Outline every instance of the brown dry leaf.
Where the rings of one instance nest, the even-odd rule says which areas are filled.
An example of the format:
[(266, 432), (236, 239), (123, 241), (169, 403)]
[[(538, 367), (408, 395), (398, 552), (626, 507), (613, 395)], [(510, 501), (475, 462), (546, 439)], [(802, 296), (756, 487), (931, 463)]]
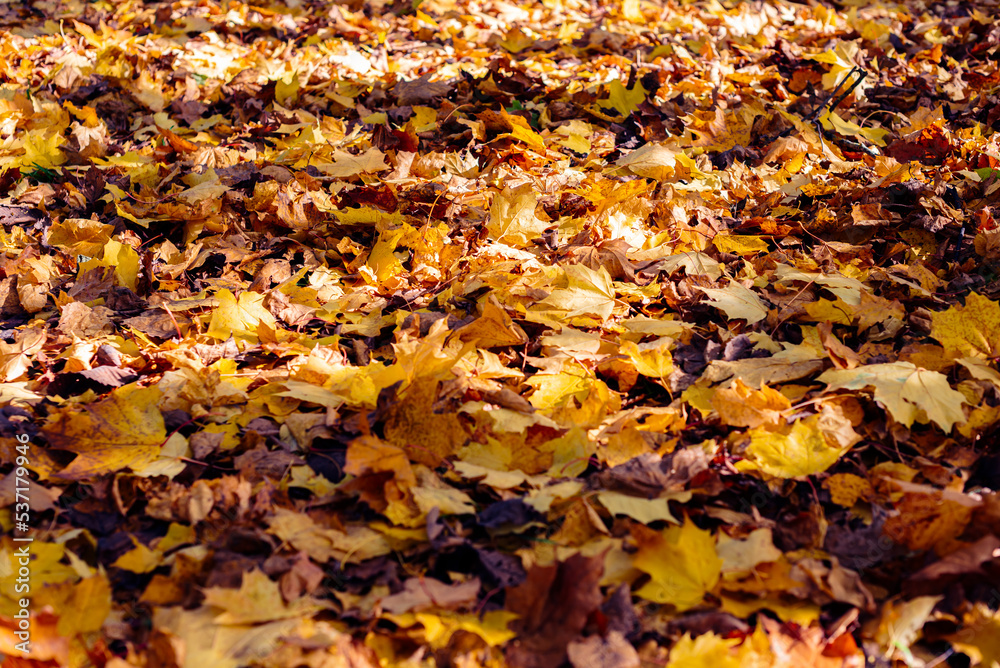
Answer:
[(862, 360), (858, 354), (854, 351), (840, 342), (833, 332), (833, 328), (831, 323), (827, 322), (818, 324), (817, 329), (823, 346), (836, 367), (840, 369), (852, 369), (862, 364)]
[(505, 654), (510, 665), (527, 668), (542, 668), (560, 664), (566, 659), (568, 645), (579, 636), (592, 612), (600, 605), (602, 598), (598, 584), (603, 572), (604, 554), (589, 558), (577, 553), (565, 561), (546, 567), (536, 566), (529, 570), (527, 579), (520, 585), (506, 591), (506, 606), (508, 610), (521, 616), (511, 626), (518, 634), (517, 640), (509, 645)]
[(387, 539), (381, 534), (365, 527), (353, 526), (344, 531), (321, 527), (306, 514), (279, 508), (268, 521), (268, 532), (289, 543), (298, 550), (305, 552), (313, 559), (321, 563), (334, 559), (351, 563), (356, 563), (390, 553), (392, 549)]

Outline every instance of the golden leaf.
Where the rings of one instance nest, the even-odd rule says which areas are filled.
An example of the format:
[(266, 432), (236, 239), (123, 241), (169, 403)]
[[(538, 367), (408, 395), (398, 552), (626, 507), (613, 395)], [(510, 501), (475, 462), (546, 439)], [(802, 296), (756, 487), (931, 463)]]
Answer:
[(204, 590), (205, 604), (223, 611), (215, 617), (216, 624), (253, 624), (281, 619), (308, 616), (324, 607), (308, 598), (299, 598), (287, 604), (283, 598), (278, 585), (256, 568), (243, 574), (242, 583), (238, 590), (216, 587), (209, 587)]
[(161, 393), (156, 387), (142, 388), (132, 384), (117, 389), (105, 399), (84, 406), (70, 405), (58, 409), (42, 430), (51, 448), (74, 452), (79, 455), (55, 477), (79, 480), (129, 467), (140, 467), (156, 459), (167, 436), (163, 418), (158, 407)]
[(438, 383), (431, 381), (414, 382), (401, 398), (389, 406), (385, 419), (385, 440), (403, 449), (411, 460), (435, 468), (454, 454), (469, 438), (468, 432), (456, 414), (452, 412), (435, 412), (433, 405), (437, 397)]
[(779, 392), (762, 384), (760, 391), (752, 389), (737, 377), (730, 388), (717, 388), (711, 400), (713, 409), (718, 413), (723, 423), (728, 425), (754, 428), (766, 425), (779, 425), (782, 421), (782, 413), (791, 407), (791, 402)]
[(937, 424), (947, 433), (951, 431), (954, 423), (966, 421), (962, 406), (966, 400), (964, 395), (951, 387), (946, 376), (938, 372), (918, 368), (906, 380), (901, 390), (900, 397), (918, 406), (926, 412), (928, 418)]
[(747, 574), (761, 564), (774, 562), (780, 559), (784, 554), (773, 544), (772, 530), (768, 528), (763, 528), (752, 531), (745, 539), (733, 539), (723, 533), (719, 534), (717, 549), (717, 554), (723, 561), (722, 571), (729, 577)]
[(639, 83), (630, 88), (626, 88), (620, 80), (616, 79), (608, 84), (608, 98), (599, 102), (598, 106), (608, 112), (612, 110), (617, 111), (619, 117), (626, 117), (636, 110), (641, 103), (646, 100), (647, 92)]
[(745, 235), (739, 235), (717, 234), (712, 241), (713, 245), (721, 252), (742, 255), (752, 255), (761, 252), (766, 252), (768, 248), (767, 242), (761, 236)]
[(861, 476), (849, 473), (838, 473), (831, 476), (823, 482), (823, 486), (830, 491), (832, 502), (847, 508), (852, 508), (859, 498), (870, 498), (874, 491), (869, 481)]
[(282, 508), (277, 508), (274, 514), (268, 521), (268, 532), (289, 543), (296, 549), (304, 551), (313, 559), (322, 564), (332, 559), (351, 563), (356, 563), (390, 553), (393, 549), (384, 535), (367, 527), (352, 525), (344, 531), (319, 526), (308, 515)]
[(462, 341), (473, 341), (479, 346), (486, 348), (525, 344), (528, 340), (527, 336), (521, 328), (513, 322), (509, 315), (502, 309), (494, 296), (490, 295), (489, 299), (483, 304), (481, 317), (457, 330), (456, 333)]
[(212, 337), (224, 341), (231, 336), (252, 341), (257, 341), (257, 327), (262, 323), (273, 329), (277, 326), (275, 319), (263, 305), (264, 295), (248, 291), (241, 293), (238, 299), (227, 289), (216, 292), (217, 305), (214, 309), (207, 334)]
[(737, 649), (742, 643), (739, 638), (723, 638), (710, 631), (702, 634), (693, 639), (690, 634), (685, 633), (671, 648), (667, 668), (740, 668), (744, 665), (744, 656), (748, 647)]
[(968, 295), (964, 306), (954, 306), (944, 311), (932, 314), (931, 336), (938, 340), (950, 355), (957, 357), (965, 356), (984, 357), (995, 360), (1000, 354), (1000, 304), (973, 292)]
[(508, 187), (494, 197), (487, 226), (490, 236), (503, 243), (514, 244), (524, 244), (538, 236), (548, 227), (549, 223), (541, 220), (535, 214), (537, 198), (532, 184), (525, 184), (514, 188)]
[(565, 317), (592, 315), (605, 320), (611, 316), (615, 306), (615, 293), (611, 277), (602, 265), (597, 271), (582, 264), (564, 266), (568, 283), (567, 287), (554, 290), (541, 304), (554, 309), (565, 311)]
[(101, 255), (115, 227), (90, 219), (71, 218), (53, 223), (49, 230), (48, 241), (50, 245), (61, 247), (73, 254), (94, 257)]
[(971, 518), (976, 504), (970, 499), (963, 498), (928, 487), (926, 491), (907, 491), (895, 505), (896, 513), (887, 519), (883, 529), (884, 533), (895, 541), (906, 546), (912, 550), (924, 550), (936, 548), (946, 551), (954, 539), (961, 535)]
[(746, 466), (756, 468), (772, 476), (783, 478), (800, 478), (825, 471), (843, 456), (849, 448), (830, 443), (820, 428), (818, 415), (796, 421), (788, 432), (769, 431), (761, 429), (750, 430), (751, 444), (746, 448), (750, 459), (745, 462)]
[(634, 567), (650, 575), (651, 580), (635, 593), (639, 596), (653, 602), (671, 604), (681, 611), (695, 607), (703, 601), (704, 595), (713, 589), (719, 580), (723, 562), (716, 553), (716, 541), (710, 532), (699, 528), (687, 518), (682, 526), (668, 528), (661, 532), (655, 532), (641, 525), (634, 525), (633, 530), (639, 549), (633, 561)]
[(648, 377), (663, 379), (670, 375), (674, 367), (670, 350), (672, 339), (662, 338), (651, 342), (638, 344), (630, 341), (622, 342), (621, 351), (628, 356), (638, 373)]
[(963, 624), (958, 632), (946, 637), (958, 651), (968, 655), (973, 666), (981, 665), (990, 668), (1000, 663), (1000, 613), (990, 609), (985, 603), (977, 602), (972, 605), (972, 610), (966, 613), (963, 619)]

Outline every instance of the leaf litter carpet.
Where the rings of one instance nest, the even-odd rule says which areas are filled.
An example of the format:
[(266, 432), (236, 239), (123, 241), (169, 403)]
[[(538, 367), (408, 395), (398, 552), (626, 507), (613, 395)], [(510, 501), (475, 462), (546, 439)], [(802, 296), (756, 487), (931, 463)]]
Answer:
[[(0, 476), (0, 646), (6, 666), (199, 667), (539, 666), (995, 666), (999, 660), (1000, 374), (1000, 228), (994, 216), (1000, 189), (1000, 32), (994, 3), (625, 2), (445, 0), (365, 4), (41, 0), (0, 5)], [(17, 584), (23, 546), (29, 549), (30, 593)]]

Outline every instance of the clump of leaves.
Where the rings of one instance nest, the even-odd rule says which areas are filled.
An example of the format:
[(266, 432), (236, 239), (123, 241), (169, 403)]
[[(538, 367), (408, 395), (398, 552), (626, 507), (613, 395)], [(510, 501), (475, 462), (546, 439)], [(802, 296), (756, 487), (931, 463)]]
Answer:
[[(997, 455), (990, 450), (1000, 424), (1000, 262), (997, 30), (989, 4), (839, 7), (788, 3), (501, 3), (141, 3), (3, 4), (0, 170), (0, 476), (0, 574), (16, 572), (15, 537), (31, 536), (31, 648), (19, 650), (16, 578), (0, 581), (0, 648), (17, 666), (474, 665), (546, 666), (935, 665), (955, 653), (974, 666), (996, 664)], [(21, 464), (33, 472), (28, 503), (16, 495)]]

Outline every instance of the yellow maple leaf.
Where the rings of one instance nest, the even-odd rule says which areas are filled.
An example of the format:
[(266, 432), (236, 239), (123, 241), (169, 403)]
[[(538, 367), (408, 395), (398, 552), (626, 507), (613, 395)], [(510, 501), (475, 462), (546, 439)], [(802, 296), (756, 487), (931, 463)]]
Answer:
[(215, 622), (216, 611), (207, 605), (191, 610), (186, 610), (179, 606), (156, 606), (152, 621), (153, 626), (166, 632), (177, 639), (183, 646), (183, 666), (211, 666), (215, 668), (239, 668), (247, 664), (248, 656), (267, 657), (280, 645), (283, 637), (288, 637), (301, 622), (293, 618), (286, 618), (263, 624), (220, 625)]
[[(103, 253), (100, 259), (95, 258), (79, 264), (78, 271), (81, 277), (88, 271), (96, 267), (113, 267), (117, 283), (134, 291), (136, 289), (139, 270), (139, 255), (135, 249), (114, 239), (108, 239), (103, 245)], [(98, 250), (91, 246), (86, 246), (90, 250)]]
[(628, 356), (639, 373), (648, 377), (663, 379), (669, 376), (674, 367), (670, 349), (673, 340), (665, 337), (648, 343), (637, 344), (630, 341), (622, 342), (621, 352)]
[(773, 476), (783, 478), (797, 478), (812, 475), (824, 471), (835, 463), (849, 448), (830, 443), (820, 428), (818, 415), (795, 421), (788, 433), (761, 429), (750, 430), (751, 444), (746, 448), (750, 459), (740, 463), (747, 467), (751, 466)]
[(712, 243), (720, 252), (731, 253), (742, 255), (752, 255), (761, 252), (767, 252), (768, 245), (765, 239), (759, 236), (749, 235), (741, 235), (719, 234), (713, 238)]
[(403, 449), (410, 459), (433, 468), (440, 466), (468, 440), (469, 435), (457, 414), (450, 412), (435, 412), (433, 406), (437, 398), (438, 383), (429, 378), (412, 384), (402, 397), (390, 405), (385, 416), (385, 440)]
[(344, 471), (353, 475), (358, 476), (370, 473), (391, 472), (399, 482), (411, 486), (416, 484), (416, 478), (405, 453), (399, 448), (384, 442), (373, 436), (361, 436), (351, 442), (347, 450)]
[[(751, 141), (751, 131), (756, 117), (767, 113), (764, 107), (758, 102), (751, 102), (729, 112), (717, 107), (712, 111), (696, 111), (682, 118), (691, 146), (716, 151), (727, 151), (736, 146), (747, 146)], [(694, 173), (702, 172), (696, 166)]]
[(784, 554), (774, 546), (772, 532), (770, 528), (762, 528), (753, 531), (744, 539), (731, 539), (725, 533), (720, 533), (717, 549), (717, 554), (723, 561), (722, 570), (729, 576), (744, 576), (761, 564), (778, 561)]
[(684, 525), (677, 527), (670, 527), (661, 532), (656, 532), (638, 524), (632, 528), (639, 548), (632, 565), (649, 575), (652, 579), (636, 592), (638, 596), (659, 603), (671, 604), (681, 611), (697, 606), (719, 581), (723, 562), (716, 553), (716, 540), (710, 531), (700, 529), (690, 519), (685, 519)]
[[(817, 322), (829, 322), (836, 324), (851, 325), (853, 320), (853, 316), (855, 309), (838, 298), (832, 301), (827, 299), (820, 299), (815, 302), (811, 302), (805, 305), (805, 311), (809, 315), (810, 321)], [(862, 331), (867, 328), (859, 327)]]
[(591, 139), (594, 129), (592, 125), (581, 120), (575, 119), (549, 131), (545, 131), (545, 137), (554, 143), (577, 153), (588, 155), (591, 149)]
[(946, 637), (957, 650), (969, 656), (973, 666), (982, 665), (990, 668), (1000, 664), (1000, 613), (992, 610), (984, 603), (975, 603), (972, 610), (965, 614), (962, 626), (958, 632)]
[(133, 536), (132, 541), (134, 545), (133, 549), (121, 555), (112, 565), (134, 573), (148, 573), (155, 569), (162, 564), (165, 552), (185, 543), (196, 542), (195, 530), (190, 526), (175, 523), (171, 524), (166, 535), (153, 541), (152, 548), (140, 542)]
[(860, 290), (860, 303), (853, 309), (853, 315), (859, 319), (857, 324), (859, 331), (863, 331), (876, 324), (887, 322), (892, 319), (903, 320), (905, 316), (905, 309), (899, 301), (887, 299), (872, 295), (866, 290)]
[(953, 425), (957, 422), (964, 422), (966, 418), (962, 406), (966, 401), (965, 396), (951, 387), (946, 376), (938, 372), (917, 368), (906, 380), (901, 390), (901, 397), (923, 409), (929, 419), (939, 425), (946, 433), (951, 432)]
[(669, 501), (674, 500), (684, 503), (690, 500), (692, 492), (672, 492), (661, 498), (651, 499), (632, 496), (618, 492), (602, 491), (597, 494), (598, 501), (613, 515), (624, 515), (643, 523), (648, 524), (655, 521), (665, 521), (675, 524), (681, 524), (671, 513), (669, 506)]
[(111, 587), (106, 575), (102, 571), (76, 582), (64, 604), (59, 606), (60, 616), (57, 628), (63, 636), (74, 637), (78, 634), (99, 631), (111, 610), (112, 602)]
[(851, 137), (860, 135), (877, 145), (883, 147), (885, 146), (884, 136), (889, 132), (881, 128), (865, 128), (853, 122), (844, 119), (834, 112), (827, 110), (820, 115), (819, 120), (825, 130), (833, 130), (842, 135)]
[(956, 357), (967, 356), (995, 359), (1000, 355), (1000, 304), (973, 292), (966, 299), (965, 306), (954, 306), (945, 311), (932, 314), (931, 336), (939, 341), (949, 354)]
[(667, 668), (739, 668), (743, 665), (743, 659), (746, 652), (744, 648), (737, 649), (741, 644), (741, 640), (737, 638), (724, 638), (710, 631), (702, 634), (693, 639), (690, 634), (684, 634), (671, 649)]
[(393, 548), (384, 535), (365, 526), (354, 525), (346, 527), (345, 531), (321, 527), (306, 514), (278, 507), (273, 516), (268, 519), (268, 532), (289, 543), (296, 549), (306, 552), (315, 561), (324, 563), (332, 559), (349, 563), (359, 563), (365, 560), (391, 553)]
[(549, 226), (548, 222), (543, 221), (536, 216), (537, 197), (531, 184), (525, 184), (514, 188), (508, 187), (494, 197), (490, 210), (490, 217), (486, 227), (491, 237), (503, 243), (514, 244), (525, 244), (542, 233)]
[(111, 566), (139, 574), (151, 572), (156, 569), (161, 563), (163, 559), (163, 553), (151, 549), (142, 543), (132, 537), (132, 541), (134, 545), (133, 549), (121, 555)]
[(385, 155), (378, 148), (372, 147), (363, 153), (356, 155), (340, 150), (334, 152), (331, 162), (319, 164), (318, 168), (328, 176), (340, 178), (352, 177), (364, 173), (376, 172), (388, 169), (385, 159)]
[(283, 599), (279, 586), (259, 570), (255, 569), (243, 574), (242, 584), (238, 590), (220, 587), (212, 587), (204, 589), (205, 605), (222, 610), (215, 618), (217, 624), (253, 624), (281, 619), (308, 616), (322, 609), (322, 605), (308, 597), (300, 598), (288, 603)]
[(910, 427), (920, 416), (920, 409), (924, 409), (924, 414), (946, 431), (950, 431), (956, 422), (965, 422), (965, 417), (961, 405), (965, 400), (965, 396), (950, 387), (946, 376), (938, 372), (919, 368), (909, 362), (895, 362), (882, 364), (871, 364), (848, 370), (830, 370), (820, 375), (818, 379), (828, 384), (828, 390), (874, 388), (874, 399), (885, 406), (895, 421)]
[(554, 290), (541, 304), (554, 309), (566, 311), (566, 317), (584, 316), (590, 315), (605, 319), (612, 315), (615, 305), (615, 292), (611, 277), (602, 265), (596, 271), (582, 264), (577, 264), (564, 267), (569, 286)]
[(156, 387), (142, 388), (132, 383), (118, 389), (106, 398), (85, 406), (71, 405), (60, 408), (42, 429), (51, 448), (71, 451), (79, 454), (68, 466), (55, 476), (61, 478), (77, 480), (130, 467), (139, 467), (156, 459), (167, 436), (163, 418), (158, 407), (161, 393)]
[(525, 344), (529, 340), (523, 329), (513, 322), (510, 316), (503, 310), (495, 297), (491, 295), (483, 304), (481, 317), (457, 330), (456, 333), (462, 341), (474, 341), (478, 347), (486, 348)]
[(48, 244), (59, 247), (75, 255), (83, 255), (89, 257), (96, 257), (100, 255), (106, 244), (110, 240), (114, 227), (91, 219), (72, 218), (59, 221), (54, 221), (49, 230)]
[(510, 114), (505, 111), (501, 111), (502, 116), (508, 123), (511, 127), (511, 132), (505, 135), (500, 135), (500, 137), (508, 136), (522, 142), (537, 152), (545, 154), (545, 144), (542, 138), (530, 125), (527, 120), (520, 116)]
[(217, 305), (213, 313), (207, 334), (215, 339), (226, 340), (231, 336), (252, 341), (257, 341), (257, 325), (264, 324), (273, 330), (276, 326), (275, 318), (263, 306), (264, 295), (248, 291), (241, 293), (238, 299), (227, 288), (216, 292)]
[(768, 315), (768, 310), (757, 294), (732, 279), (729, 286), (725, 288), (700, 288), (711, 300), (709, 304), (723, 311), (730, 319), (745, 319), (749, 325), (764, 319)]
[(679, 150), (651, 142), (646, 144), (639, 148), (624, 155), (616, 161), (616, 165), (630, 171), (636, 175), (661, 181), (670, 180), (673, 176)]
[(782, 412), (791, 408), (791, 402), (778, 391), (763, 384), (759, 390), (754, 390), (737, 377), (730, 388), (717, 388), (711, 400), (712, 406), (718, 413), (723, 423), (728, 425), (755, 428), (766, 424), (777, 425), (782, 422)]
[(401, 614), (384, 614), (386, 619), (395, 623), (420, 642), (425, 642), (433, 648), (438, 649), (446, 647), (454, 633), (460, 630), (477, 635), (491, 647), (500, 645), (516, 636), (515, 632), (508, 629), (508, 624), (519, 617), (514, 613), (504, 610), (494, 610), (481, 615), (466, 614), (444, 611), (438, 613), (424, 612), (409, 612)]
[(647, 92), (642, 85), (637, 83), (631, 88), (626, 88), (622, 81), (615, 79), (608, 84), (608, 97), (598, 102), (598, 107), (606, 112), (617, 111), (617, 118), (623, 118), (632, 114), (647, 97)]
[(46, 341), (46, 335), (43, 330), (35, 328), (19, 331), (15, 336), (15, 343), (0, 342), (0, 382), (8, 383), (24, 376), (32, 363), (33, 356), (41, 351)]
[(58, 147), (66, 140), (58, 133), (47, 134), (47, 130), (30, 131), (24, 140), (23, 148), (25, 152), (23, 158), (20, 159), (20, 168), (33, 168), (52, 169), (66, 162), (66, 157)]
[[(854, 41), (839, 41), (834, 48), (812, 56), (807, 56), (808, 59), (827, 64), (832, 65), (828, 73), (823, 75), (822, 84), (826, 90), (831, 90), (845, 80), (847, 74), (859, 61), (864, 56), (858, 43)], [(862, 95), (865, 90), (873, 85), (870, 77), (861, 80), (855, 89), (858, 95)], [(852, 85), (859, 79), (856, 73), (852, 80), (846, 82), (845, 87)]]

